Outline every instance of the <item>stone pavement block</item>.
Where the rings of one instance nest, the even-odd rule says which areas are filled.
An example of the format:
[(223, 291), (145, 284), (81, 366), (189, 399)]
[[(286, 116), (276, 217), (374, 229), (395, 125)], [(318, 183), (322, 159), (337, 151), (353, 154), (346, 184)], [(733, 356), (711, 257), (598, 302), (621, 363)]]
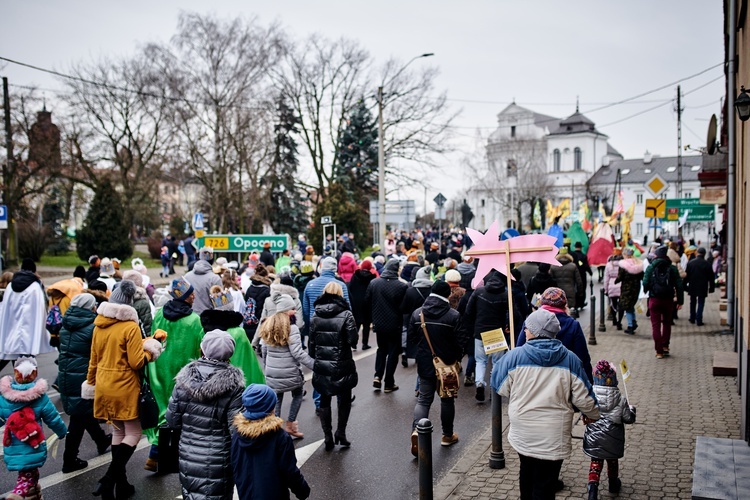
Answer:
[[(720, 334), (718, 298), (715, 293), (707, 302), (704, 314), (705, 327), (691, 326), (683, 316), (672, 329), (671, 358), (655, 359), (649, 320), (643, 316), (639, 318), (640, 325), (636, 335), (630, 336), (617, 331), (609, 323), (607, 332), (597, 332), (598, 345), (589, 347), (593, 365), (600, 358), (616, 363), (624, 358), (628, 362), (632, 376), (626, 385), (630, 403), (638, 407), (636, 424), (626, 426), (626, 449), (624, 458), (620, 460), (620, 476), (624, 484), (618, 498), (606, 490), (606, 471), (602, 475), (601, 498), (645, 499), (650, 498), (690, 498), (692, 491), (692, 476), (697, 436), (713, 436), (731, 439), (739, 439), (739, 416), (740, 402), (734, 377), (712, 377), (713, 352), (718, 351), (732, 351), (733, 337)], [(442, 478), (435, 490), (435, 499), (489, 498), (480, 492), (491, 487), (495, 492), (490, 498), (518, 498), (518, 456), (507, 441), (507, 408), (503, 419), (504, 431), (503, 438), (506, 468), (492, 471), (488, 466), (491, 433), (488, 429), (473, 451), (464, 455), (455, 468)], [(582, 451), (580, 439), (574, 440), (572, 456), (564, 462), (560, 477), (567, 485), (555, 498), (586, 498), (587, 476), (590, 460)], [(575, 436), (582, 436), (583, 427), (581, 423), (572, 431)], [(492, 480), (478, 478), (478, 473), (489, 472)], [(625, 395), (625, 388), (620, 378), (620, 388)], [(457, 426), (461, 417), (457, 414)]]
[(713, 364), (713, 376), (737, 376), (738, 362), (738, 355), (734, 352), (728, 352), (718, 351), (714, 353)]

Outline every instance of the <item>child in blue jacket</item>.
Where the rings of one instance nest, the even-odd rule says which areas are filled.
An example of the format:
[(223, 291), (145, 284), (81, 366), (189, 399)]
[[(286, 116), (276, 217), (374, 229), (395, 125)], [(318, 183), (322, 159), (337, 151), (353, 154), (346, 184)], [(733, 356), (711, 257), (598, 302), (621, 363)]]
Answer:
[(41, 425), (42, 421), (62, 439), (67, 433), (67, 427), (46, 394), (48, 386), (44, 379), (37, 379), (37, 364), (35, 358), (21, 357), (14, 364), (14, 375), (0, 378), (0, 423), (5, 423), (6, 427), (3, 437), (4, 453), (4, 461), (9, 471), (18, 471), (17, 483), (12, 493), (5, 498), (12, 500), (41, 498), (41, 490), (38, 484), (40, 467), (46, 462), (47, 450)]

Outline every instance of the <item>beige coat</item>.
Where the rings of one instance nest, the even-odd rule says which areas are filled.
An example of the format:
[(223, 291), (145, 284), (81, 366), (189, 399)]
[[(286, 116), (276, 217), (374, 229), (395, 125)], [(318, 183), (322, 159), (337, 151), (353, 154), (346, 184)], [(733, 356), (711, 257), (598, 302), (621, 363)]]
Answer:
[(94, 328), (87, 382), (90, 386), (94, 386), (94, 417), (110, 422), (114, 420), (133, 420), (138, 418), (138, 405), (140, 386), (139, 370), (143, 367), (149, 358), (144, 351), (137, 313), (133, 307), (125, 305), (106, 302), (98, 306), (98, 315), (94, 322)]

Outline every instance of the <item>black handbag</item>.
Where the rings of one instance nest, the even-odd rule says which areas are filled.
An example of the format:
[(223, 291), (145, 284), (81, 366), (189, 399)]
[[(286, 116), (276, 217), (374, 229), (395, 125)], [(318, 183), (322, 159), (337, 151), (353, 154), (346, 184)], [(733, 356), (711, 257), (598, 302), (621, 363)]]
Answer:
[(157, 403), (153, 394), (147, 377), (144, 369), (141, 382), (141, 387), (139, 397), (139, 417), (142, 429), (146, 429), (153, 428), (158, 426), (159, 418), (159, 409)]

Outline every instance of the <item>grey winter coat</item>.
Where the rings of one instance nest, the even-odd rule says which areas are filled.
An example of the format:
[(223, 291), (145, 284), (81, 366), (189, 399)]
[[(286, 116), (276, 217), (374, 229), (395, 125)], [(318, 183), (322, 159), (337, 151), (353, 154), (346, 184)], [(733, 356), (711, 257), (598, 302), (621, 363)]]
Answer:
[(215, 285), (222, 286), (221, 278), (213, 272), (212, 266), (207, 261), (199, 260), (195, 264), (192, 270), (183, 277), (194, 287), (195, 299), (192, 308), (196, 314), (200, 315), (204, 310), (212, 308), (210, 300), (210, 288)]
[(242, 409), (242, 396), (245, 386), (245, 379), (242, 371), (222, 361), (209, 360), (201, 358), (188, 364), (177, 374), (175, 387), (169, 402), (166, 419), (170, 427), (182, 430), (179, 445), (179, 474), (184, 499), (232, 500), (234, 483), (231, 462), (231, 432), (233, 419)]
[(624, 424), (635, 424), (636, 416), (635, 408), (629, 406), (627, 401), (621, 394), (618, 388), (614, 386), (593, 385), (593, 390), (599, 405), (600, 413), (600, 419), (587, 425), (584, 435), (583, 451), (590, 457), (598, 459), (618, 459), (624, 457), (625, 433)]
[(276, 392), (287, 392), (300, 387), (304, 384), (304, 378), (300, 368), (300, 363), (312, 370), (315, 362), (302, 347), (300, 331), (297, 326), (292, 325), (289, 337), (289, 344), (285, 346), (270, 346), (261, 339), (261, 346), (264, 364), (264, 372), (267, 385)]

